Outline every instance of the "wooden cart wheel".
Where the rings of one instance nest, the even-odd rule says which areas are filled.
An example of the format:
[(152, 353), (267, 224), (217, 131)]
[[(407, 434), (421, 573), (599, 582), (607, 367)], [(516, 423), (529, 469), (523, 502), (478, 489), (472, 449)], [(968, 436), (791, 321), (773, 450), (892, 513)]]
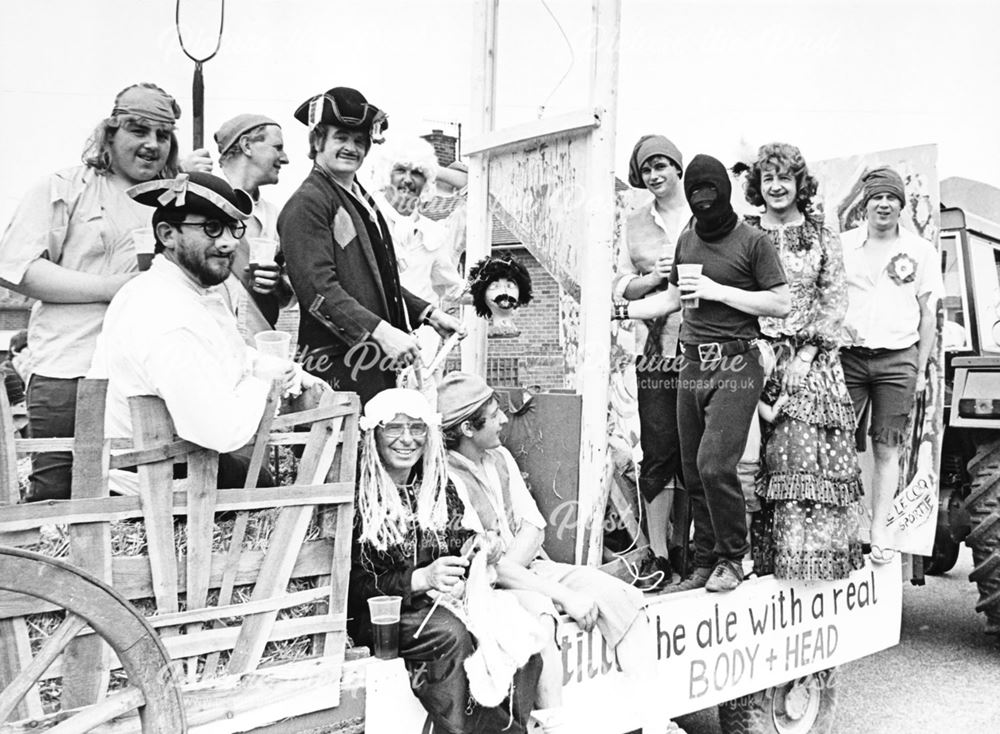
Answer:
[(8, 547), (0, 547), (0, 589), (43, 599), (67, 610), (66, 618), (31, 661), (0, 693), (0, 726), (6, 721), (24, 696), (81, 629), (88, 626), (115, 651), (128, 676), (130, 686), (109, 696), (96, 705), (84, 708), (65, 719), (51, 731), (84, 732), (132, 709), (137, 709), (143, 734), (181, 734), (187, 730), (180, 691), (170, 675), (170, 659), (156, 632), (128, 601), (109, 586), (66, 562), (36, 553)]

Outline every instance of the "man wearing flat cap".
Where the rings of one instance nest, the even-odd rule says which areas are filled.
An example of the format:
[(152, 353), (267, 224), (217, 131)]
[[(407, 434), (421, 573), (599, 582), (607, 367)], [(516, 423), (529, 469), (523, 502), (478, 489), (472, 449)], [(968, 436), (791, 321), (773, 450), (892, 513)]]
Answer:
[[(0, 241), (0, 282), (12, 290), (37, 300), (29, 324), (30, 359), (27, 404), (31, 436), (38, 438), (74, 435), (77, 382), (87, 373), (108, 303), (123, 285), (139, 273), (132, 232), (149, 225), (150, 210), (132, 200), (124, 192), (131, 186), (177, 172), (178, 143), (173, 130), (181, 110), (173, 98), (154, 84), (142, 83), (127, 87), (117, 95), (110, 115), (97, 126), (83, 153), (83, 165), (57, 172), (29, 190)], [(69, 498), (73, 458), (70, 453), (35, 454), (27, 501)]]
[[(253, 211), (246, 221), (246, 235), (240, 241), (234, 254), (232, 275), (224, 282), (225, 291), (233, 306), (241, 332), (248, 341), (258, 332), (275, 328), (280, 309), (291, 303), (292, 288), (281, 272), (282, 257), (278, 252), (277, 207), (260, 195), (260, 187), (278, 183), (281, 167), (289, 162), (284, 146), (281, 129), (277, 122), (261, 114), (244, 113), (226, 121), (214, 135), (219, 151), (219, 162), (223, 177), (234, 187), (247, 192), (253, 201)], [(272, 241), (273, 245), (265, 255), (267, 262), (251, 262), (250, 242), (255, 238)]]
[(866, 223), (841, 235), (849, 298), (841, 357), (846, 382), (859, 417), (869, 416), (875, 468), (872, 480), (873, 511), (871, 532), (872, 558), (876, 563), (890, 561), (896, 552), (888, 544), (887, 520), (898, 483), (900, 447), (909, 439), (904, 431), (916, 394), (924, 390), (926, 366), (935, 339), (937, 302), (944, 291), (935, 246), (899, 225), (901, 213), (906, 205), (905, 186), (897, 171), (885, 166), (867, 172), (862, 179)]
[[(290, 390), (304, 377), (293, 361), (264, 356), (245, 344), (238, 331), (235, 318), (217, 287), (229, 276), (234, 252), (253, 208), (250, 196), (218, 177), (203, 173), (192, 173), (165, 180), (155, 180), (132, 187), (127, 193), (138, 203), (155, 209), (152, 216), (157, 254), (150, 269), (122, 288), (109, 305), (88, 377), (107, 378), (106, 430), (108, 437), (132, 437), (128, 397), (153, 394), (163, 399), (180, 437), (220, 453), (219, 487), (242, 487), (249, 461), (246, 457), (232, 454), (250, 442), (260, 421), (273, 377), (281, 377)], [(306, 377), (305, 383), (319, 382)]]
[(462, 329), (458, 321), (401, 286), (397, 260), (389, 227), (371, 197), (357, 181), (355, 176), (372, 144), (382, 140), (381, 132), (387, 127), (385, 114), (356, 90), (338, 86), (301, 104), (294, 117), (309, 127), (310, 157), (314, 162), (313, 170), (285, 205), (279, 217), (278, 227), (287, 270), (302, 310), (298, 340), (303, 368), (329, 382), (335, 389), (357, 391), (363, 403), (382, 390), (395, 386), (398, 370), (419, 358), (419, 344), (412, 332), (426, 322), (444, 337)]

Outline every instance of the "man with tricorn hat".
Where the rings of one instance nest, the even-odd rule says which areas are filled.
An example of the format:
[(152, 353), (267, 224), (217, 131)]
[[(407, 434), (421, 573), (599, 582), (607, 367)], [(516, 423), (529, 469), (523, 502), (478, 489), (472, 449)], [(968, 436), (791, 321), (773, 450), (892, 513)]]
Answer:
[(313, 169), (279, 215), (278, 228), (288, 273), (302, 309), (298, 340), (303, 368), (327, 381), (336, 389), (357, 391), (363, 403), (382, 390), (396, 385), (396, 371), (419, 358), (419, 345), (412, 331), (426, 322), (444, 337), (462, 329), (459, 321), (401, 287), (390, 229), (371, 198), (355, 177), (372, 144), (382, 142), (382, 132), (387, 126), (385, 113), (367, 101), (359, 91), (338, 86), (301, 104), (294, 117), (309, 127), (309, 156), (314, 162)]
[(217, 287), (229, 276), (234, 253), (253, 205), (247, 193), (208, 173), (190, 173), (169, 179), (151, 181), (133, 187), (127, 192), (138, 204), (156, 208), (152, 216), (157, 252), (150, 269), (122, 288), (109, 305), (89, 376), (108, 379), (106, 430), (109, 437), (131, 437), (132, 431), (128, 397), (153, 394), (163, 399), (180, 437), (220, 453), (219, 487), (242, 487), (249, 460), (235, 453), (251, 440), (261, 419), (272, 379), (283, 379), (288, 390), (320, 382), (304, 374), (293, 362), (261, 355), (241, 339), (234, 317)]
[[(174, 131), (181, 109), (171, 96), (154, 84), (142, 83), (129, 86), (116, 96), (111, 114), (96, 127), (83, 153), (83, 165), (56, 172), (29, 190), (0, 241), (0, 281), (5, 287), (37, 300), (29, 323), (30, 361), (26, 368), (33, 374), (28, 386), (27, 404), (31, 436), (38, 438), (74, 435), (77, 383), (87, 372), (108, 303), (122, 286), (138, 273), (132, 232), (149, 225), (149, 209), (131, 200), (124, 191), (131, 186), (177, 172), (179, 146)], [(73, 457), (69, 452), (37, 454), (34, 458), (28, 501), (69, 498)]]

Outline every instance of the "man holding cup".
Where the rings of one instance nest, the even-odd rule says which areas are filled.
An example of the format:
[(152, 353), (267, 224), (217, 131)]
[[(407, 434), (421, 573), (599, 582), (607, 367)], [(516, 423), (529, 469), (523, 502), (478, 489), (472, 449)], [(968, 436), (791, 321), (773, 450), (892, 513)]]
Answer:
[(242, 487), (250, 460), (237, 452), (254, 437), (273, 379), (282, 379), (287, 392), (321, 383), (309, 377), (287, 358), (263, 355), (245, 344), (238, 331), (235, 318), (216, 287), (229, 276), (233, 255), (253, 206), (249, 196), (214, 175), (193, 172), (171, 179), (151, 181), (131, 188), (128, 193), (136, 202), (155, 208), (152, 218), (158, 254), (150, 269), (124, 287), (109, 305), (88, 377), (107, 378), (106, 432), (109, 437), (131, 437), (132, 431), (128, 397), (139, 395), (158, 395), (165, 402), (180, 437), (220, 453), (219, 487)]
[(730, 203), (731, 184), (724, 164), (707, 155), (697, 155), (684, 173), (684, 190), (695, 219), (695, 226), (681, 233), (667, 291), (616, 308), (616, 318), (651, 318), (675, 311), (684, 304), (684, 320), (680, 331), (682, 360), (678, 398), (678, 418), (683, 472), (692, 503), (695, 551), (693, 576), (668, 589), (674, 591), (705, 587), (710, 591), (734, 590), (743, 580), (742, 560), (748, 549), (745, 502), (737, 470), (763, 384), (763, 364), (757, 341), (761, 334), (757, 316), (785, 317), (791, 309), (790, 297), (780, 260), (768, 236), (740, 222)]
[(260, 196), (260, 187), (278, 183), (281, 167), (289, 162), (284, 146), (281, 129), (277, 122), (261, 114), (244, 113), (226, 121), (214, 135), (219, 151), (222, 174), (232, 187), (247, 191), (253, 202), (253, 210), (246, 222), (247, 232), (237, 246), (233, 259), (232, 276), (223, 283), (237, 317), (241, 332), (246, 336), (274, 328), (280, 310), (289, 304), (293, 295), (290, 285), (280, 269), (283, 259), (278, 252), (277, 206)]

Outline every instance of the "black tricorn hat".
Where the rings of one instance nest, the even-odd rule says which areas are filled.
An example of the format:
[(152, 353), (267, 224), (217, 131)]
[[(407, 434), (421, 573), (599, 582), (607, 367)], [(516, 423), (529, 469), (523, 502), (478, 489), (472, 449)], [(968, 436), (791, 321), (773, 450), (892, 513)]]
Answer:
[(182, 210), (210, 217), (222, 217), (238, 221), (246, 220), (253, 211), (253, 203), (249, 194), (241, 189), (231, 187), (226, 180), (208, 173), (192, 172), (179, 174), (176, 178), (149, 181), (130, 188), (126, 193), (139, 203), (160, 209)]
[(388, 128), (387, 115), (377, 107), (368, 103), (363, 94), (353, 88), (343, 87), (335, 87), (322, 94), (313, 96), (304, 102), (296, 109), (294, 116), (297, 120), (311, 128), (320, 123), (326, 123), (350, 129), (369, 130), (373, 142), (380, 143), (383, 139), (381, 133)]

